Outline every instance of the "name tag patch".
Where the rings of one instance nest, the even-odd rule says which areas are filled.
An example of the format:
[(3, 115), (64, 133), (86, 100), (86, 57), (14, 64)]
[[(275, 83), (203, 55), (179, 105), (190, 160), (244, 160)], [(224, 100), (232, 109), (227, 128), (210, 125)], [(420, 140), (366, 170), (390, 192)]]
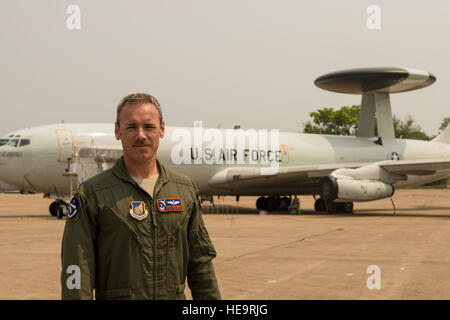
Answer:
[(132, 217), (138, 220), (142, 220), (146, 218), (148, 215), (148, 211), (145, 206), (145, 203), (142, 201), (132, 201), (130, 205), (130, 210), (129, 212)]
[(160, 212), (168, 212), (179, 211), (183, 211), (183, 207), (182, 200), (179, 198), (170, 198), (166, 199), (157, 199), (158, 208)]

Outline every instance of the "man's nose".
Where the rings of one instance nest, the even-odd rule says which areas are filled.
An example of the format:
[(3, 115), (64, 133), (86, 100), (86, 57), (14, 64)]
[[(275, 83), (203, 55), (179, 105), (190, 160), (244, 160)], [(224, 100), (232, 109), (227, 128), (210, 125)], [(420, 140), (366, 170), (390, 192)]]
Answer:
[(145, 139), (146, 137), (145, 129), (142, 127), (138, 127), (137, 130), (137, 138), (141, 139)]

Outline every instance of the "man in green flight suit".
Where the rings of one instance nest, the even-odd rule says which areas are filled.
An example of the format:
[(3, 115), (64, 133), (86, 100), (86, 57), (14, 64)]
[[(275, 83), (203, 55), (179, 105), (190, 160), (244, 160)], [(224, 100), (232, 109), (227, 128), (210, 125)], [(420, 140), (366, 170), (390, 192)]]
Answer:
[(164, 137), (165, 127), (159, 102), (150, 95), (138, 93), (125, 96), (118, 105), (114, 136), (122, 143), (123, 155), (110, 170), (106, 170), (82, 183), (71, 201), (62, 242), (62, 265), (61, 282), (63, 299), (92, 299), (95, 291), (95, 299), (186, 299), (184, 292), (186, 277), (193, 299), (221, 299), (212, 262), (216, 252), (202, 219), (198, 190), (195, 184), (187, 177), (165, 168), (156, 158), (160, 138)]

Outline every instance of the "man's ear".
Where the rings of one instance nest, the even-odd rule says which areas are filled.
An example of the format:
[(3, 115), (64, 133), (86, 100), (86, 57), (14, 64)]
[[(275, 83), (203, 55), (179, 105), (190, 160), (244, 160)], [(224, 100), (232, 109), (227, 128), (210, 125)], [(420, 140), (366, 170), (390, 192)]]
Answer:
[(115, 126), (115, 136), (117, 140), (120, 140), (120, 134), (119, 125), (116, 121)]
[(160, 128), (161, 126), (160, 137), (160, 138), (164, 138), (165, 130), (165, 124), (164, 119), (161, 123)]

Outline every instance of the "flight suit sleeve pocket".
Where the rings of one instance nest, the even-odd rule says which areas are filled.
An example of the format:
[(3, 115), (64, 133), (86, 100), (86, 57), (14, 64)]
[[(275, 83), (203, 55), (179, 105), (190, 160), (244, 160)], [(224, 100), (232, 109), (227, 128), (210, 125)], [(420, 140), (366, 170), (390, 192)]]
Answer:
[(101, 292), (98, 293), (99, 299), (104, 300), (120, 300), (131, 299), (132, 297), (132, 291), (129, 287), (125, 289), (119, 289), (105, 290)]
[(177, 289), (177, 294), (185, 293), (184, 292), (185, 288), (185, 284), (180, 284), (182, 285), (178, 285), (176, 289)]
[(181, 284), (176, 287), (176, 295), (175, 300), (186, 300), (186, 297), (184, 293), (185, 289), (185, 284)]
[(205, 226), (200, 226), (192, 232), (192, 239), (190, 257), (191, 262), (203, 262), (201, 263), (207, 262), (216, 257), (217, 254)]

